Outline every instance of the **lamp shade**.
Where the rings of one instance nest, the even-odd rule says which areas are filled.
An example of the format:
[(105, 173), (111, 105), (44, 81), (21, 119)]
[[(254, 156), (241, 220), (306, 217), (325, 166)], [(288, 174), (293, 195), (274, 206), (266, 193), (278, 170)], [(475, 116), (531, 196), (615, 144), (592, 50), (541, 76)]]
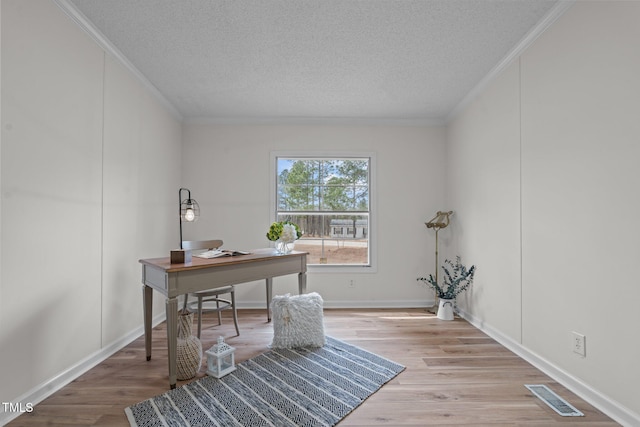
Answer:
[[(191, 198), (191, 193), (189, 189), (185, 188), (179, 188), (179, 218), (180, 240), (180, 249), (183, 250), (182, 242), (183, 238), (182, 227), (182, 222), (196, 222), (200, 215), (200, 209), (198, 204), (196, 200)], [(187, 191), (187, 198), (185, 199), (182, 198), (182, 193)]]
[(181, 202), (180, 211), (180, 215), (181, 221), (188, 222), (196, 222), (200, 215), (200, 209), (198, 204), (195, 199), (188, 198)]

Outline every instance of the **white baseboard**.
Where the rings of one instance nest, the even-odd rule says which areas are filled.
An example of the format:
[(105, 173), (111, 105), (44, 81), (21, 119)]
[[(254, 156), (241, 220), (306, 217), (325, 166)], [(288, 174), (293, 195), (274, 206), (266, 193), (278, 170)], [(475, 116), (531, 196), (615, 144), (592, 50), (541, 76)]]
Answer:
[(625, 426), (640, 426), (640, 415), (599, 392), (570, 374), (556, 366), (502, 333), (469, 313), (459, 309), (459, 315), (471, 324), (482, 331), (513, 352), (570, 390), (617, 422)]
[[(12, 404), (22, 404), (22, 408), (26, 408), (27, 402), (31, 407), (36, 405), (111, 356), (142, 335), (144, 331), (142, 326), (135, 329), (120, 339), (99, 350), (52, 378), (35, 387), (22, 395), (11, 400)], [(409, 300), (381, 301), (325, 301), (325, 308), (405, 308), (430, 307), (434, 302)], [(0, 404), (0, 426), (6, 424), (21, 415), (21, 412), (6, 412), (4, 406)], [(266, 302), (262, 300), (238, 303), (238, 309), (265, 309)], [(156, 326), (165, 320), (165, 314), (161, 313), (153, 319), (152, 326)]]
[[(120, 339), (101, 349), (54, 377), (35, 387), (24, 394), (11, 400), (13, 404), (22, 403), (23, 408), (28, 402), (31, 406), (39, 403), (112, 355), (145, 333), (142, 326), (135, 329)], [(325, 301), (325, 308), (401, 308), (430, 307), (434, 302), (409, 300), (381, 301)], [(247, 301), (238, 303), (238, 309), (265, 309), (267, 303), (263, 300), (258, 301)], [(19, 412), (5, 412), (4, 405), (0, 405), (0, 425), (3, 425), (16, 418), (22, 413)], [(154, 327), (165, 320), (165, 314), (163, 313), (152, 320)], [(179, 301), (179, 306), (183, 305)]]
[[(627, 408), (590, 387), (568, 373), (552, 364), (512, 339), (466, 312), (460, 310), (459, 315), (470, 323), (543, 372), (624, 426), (640, 426), (640, 416)], [(142, 335), (144, 331), (142, 326), (133, 330), (127, 335), (94, 353), (65, 371), (11, 401), (15, 404), (18, 403), (35, 405), (62, 388), (124, 347)], [(325, 301), (325, 308), (405, 308), (428, 307), (433, 306), (433, 301), (417, 301), (398, 300), (394, 301)], [(19, 416), (20, 412), (5, 412), (4, 407), (0, 405), (0, 425), (4, 425)], [(252, 301), (238, 304), (238, 308), (265, 309), (265, 301)], [(165, 320), (165, 316), (163, 312), (152, 320), (154, 327)]]
[[(99, 350), (59, 374), (35, 387), (22, 395), (11, 400), (12, 405), (21, 404), (24, 409), (28, 403), (31, 408), (39, 403), (77, 378), (105, 360), (115, 353), (123, 348), (139, 337), (144, 334), (144, 327), (142, 326), (133, 330), (118, 340)], [(18, 411), (12, 412), (6, 412), (4, 405), (0, 405), (0, 426), (4, 425), (21, 415), (22, 413)], [(165, 313), (161, 314), (152, 319), (152, 326), (156, 326), (165, 320)]]
[[(413, 300), (363, 300), (359, 301), (347, 300), (325, 300), (323, 304), (324, 308), (372, 308), (370, 309), (379, 308), (413, 308), (430, 307), (434, 305), (434, 301), (420, 300), (421, 301)], [(237, 303), (237, 309), (265, 309), (267, 303), (263, 300), (261, 301), (246, 301)]]

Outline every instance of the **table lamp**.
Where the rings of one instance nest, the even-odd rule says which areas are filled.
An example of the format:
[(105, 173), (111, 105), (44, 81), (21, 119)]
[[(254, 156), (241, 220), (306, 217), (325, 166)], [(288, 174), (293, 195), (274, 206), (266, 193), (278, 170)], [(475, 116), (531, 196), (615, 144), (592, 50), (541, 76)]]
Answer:
[[(191, 261), (191, 250), (183, 250), (183, 237), (182, 222), (196, 222), (200, 215), (200, 209), (196, 200), (192, 198), (190, 190), (186, 188), (179, 188), (179, 215), (180, 237), (180, 250), (171, 251), (171, 263), (186, 263)], [(187, 191), (187, 198), (183, 199), (182, 193)]]

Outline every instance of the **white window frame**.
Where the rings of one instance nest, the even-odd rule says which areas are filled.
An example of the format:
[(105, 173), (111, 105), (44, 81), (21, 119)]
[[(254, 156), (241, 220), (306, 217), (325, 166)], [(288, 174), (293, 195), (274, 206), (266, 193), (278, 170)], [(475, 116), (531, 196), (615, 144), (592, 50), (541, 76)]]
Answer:
[(377, 191), (376, 178), (377, 170), (376, 153), (367, 151), (309, 151), (283, 150), (270, 152), (270, 174), (269, 178), (270, 186), (270, 223), (276, 221), (277, 209), (276, 201), (277, 195), (277, 159), (281, 157), (300, 158), (369, 158), (369, 229), (368, 233), (369, 245), (369, 265), (364, 266), (360, 265), (333, 265), (329, 264), (325, 265), (319, 264), (308, 265), (308, 272), (337, 273), (377, 273), (377, 213)]

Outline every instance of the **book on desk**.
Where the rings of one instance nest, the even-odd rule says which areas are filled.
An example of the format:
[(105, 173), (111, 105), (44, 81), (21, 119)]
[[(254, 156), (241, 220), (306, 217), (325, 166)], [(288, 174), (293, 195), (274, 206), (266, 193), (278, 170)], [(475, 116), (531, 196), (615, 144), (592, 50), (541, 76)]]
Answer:
[(241, 255), (246, 255), (251, 252), (236, 250), (214, 249), (192, 255), (196, 257), (208, 259), (221, 257), (225, 257)]

